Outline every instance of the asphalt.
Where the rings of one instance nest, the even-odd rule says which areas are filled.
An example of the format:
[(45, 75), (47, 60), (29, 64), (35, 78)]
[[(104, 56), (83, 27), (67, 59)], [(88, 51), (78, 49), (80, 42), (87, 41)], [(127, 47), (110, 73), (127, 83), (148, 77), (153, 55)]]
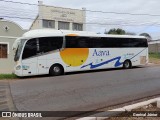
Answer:
[(158, 66), (156, 67), (149, 67), (135, 68), (126, 70), (120, 69), (116, 69), (101, 71), (82, 73), (74, 73), (62, 76), (54, 77), (50, 77), (26, 78), (18, 80), (10, 81), (10, 85), (11, 91), (13, 98), (14, 103), (16, 107), (19, 111), (78, 111), (83, 110), (87, 111), (110, 106), (121, 103), (138, 99), (149, 96), (156, 95), (160, 94), (160, 67)]

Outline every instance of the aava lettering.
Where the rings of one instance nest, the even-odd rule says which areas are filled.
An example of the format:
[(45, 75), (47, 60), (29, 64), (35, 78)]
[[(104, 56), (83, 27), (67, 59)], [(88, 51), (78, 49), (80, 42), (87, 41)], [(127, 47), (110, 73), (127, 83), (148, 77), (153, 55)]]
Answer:
[(98, 51), (95, 49), (93, 53), (93, 56), (109, 56), (110, 55), (109, 50), (104, 51), (100, 50)]

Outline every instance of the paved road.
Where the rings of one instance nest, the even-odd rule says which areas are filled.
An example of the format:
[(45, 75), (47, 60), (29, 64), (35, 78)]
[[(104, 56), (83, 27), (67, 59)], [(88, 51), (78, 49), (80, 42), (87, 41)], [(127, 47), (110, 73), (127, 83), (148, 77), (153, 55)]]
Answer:
[(143, 68), (137, 68), (126, 70), (109, 70), (97, 72), (84, 73), (76, 74), (71, 74), (63, 76), (55, 77), (43, 77), (37, 78), (25, 79), (10, 81), (11, 92), (13, 97), (14, 102), (18, 110), (35, 111), (56, 111), (71, 110), (69, 111), (76, 110), (90, 110), (103, 107), (112, 105), (127, 101), (144, 97), (156, 94), (160, 94), (160, 67), (145, 67)]

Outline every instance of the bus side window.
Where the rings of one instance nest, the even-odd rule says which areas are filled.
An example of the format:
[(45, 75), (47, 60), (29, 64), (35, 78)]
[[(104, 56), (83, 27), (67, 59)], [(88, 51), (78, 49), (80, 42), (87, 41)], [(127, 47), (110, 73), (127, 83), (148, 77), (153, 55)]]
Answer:
[(39, 53), (44, 53), (56, 50), (62, 48), (63, 41), (63, 37), (42, 37), (44, 38), (39, 38), (39, 47), (40, 49)]
[(32, 40), (28, 40), (24, 48), (22, 59), (24, 59), (38, 55), (37, 54), (37, 43), (36, 39), (30, 39)]
[(136, 38), (132, 38), (131, 40), (130, 38), (130, 47), (148, 47), (147, 42), (147, 40), (145, 39)]
[(103, 48), (105, 43), (103, 42), (105, 42), (102, 38), (98, 37), (93, 37), (92, 39), (91, 37), (93, 44), (92, 48)]
[(78, 40), (78, 46), (76, 47), (81, 48), (91, 48), (92, 43), (90, 37), (80, 37)]
[(92, 38), (88, 37), (78, 36), (66, 36), (66, 48), (92, 48), (93, 44), (92, 46)]

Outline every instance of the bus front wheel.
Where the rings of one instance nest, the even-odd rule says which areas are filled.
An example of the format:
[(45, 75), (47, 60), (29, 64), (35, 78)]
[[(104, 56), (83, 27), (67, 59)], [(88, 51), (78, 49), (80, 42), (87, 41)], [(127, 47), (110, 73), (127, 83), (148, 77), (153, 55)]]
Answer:
[(64, 72), (64, 70), (62, 66), (58, 64), (54, 64), (56, 65), (52, 65), (50, 69), (49, 74), (53, 76), (58, 76), (63, 74)]
[(124, 69), (128, 69), (132, 68), (132, 64), (130, 60), (125, 60), (123, 64), (123, 67)]

